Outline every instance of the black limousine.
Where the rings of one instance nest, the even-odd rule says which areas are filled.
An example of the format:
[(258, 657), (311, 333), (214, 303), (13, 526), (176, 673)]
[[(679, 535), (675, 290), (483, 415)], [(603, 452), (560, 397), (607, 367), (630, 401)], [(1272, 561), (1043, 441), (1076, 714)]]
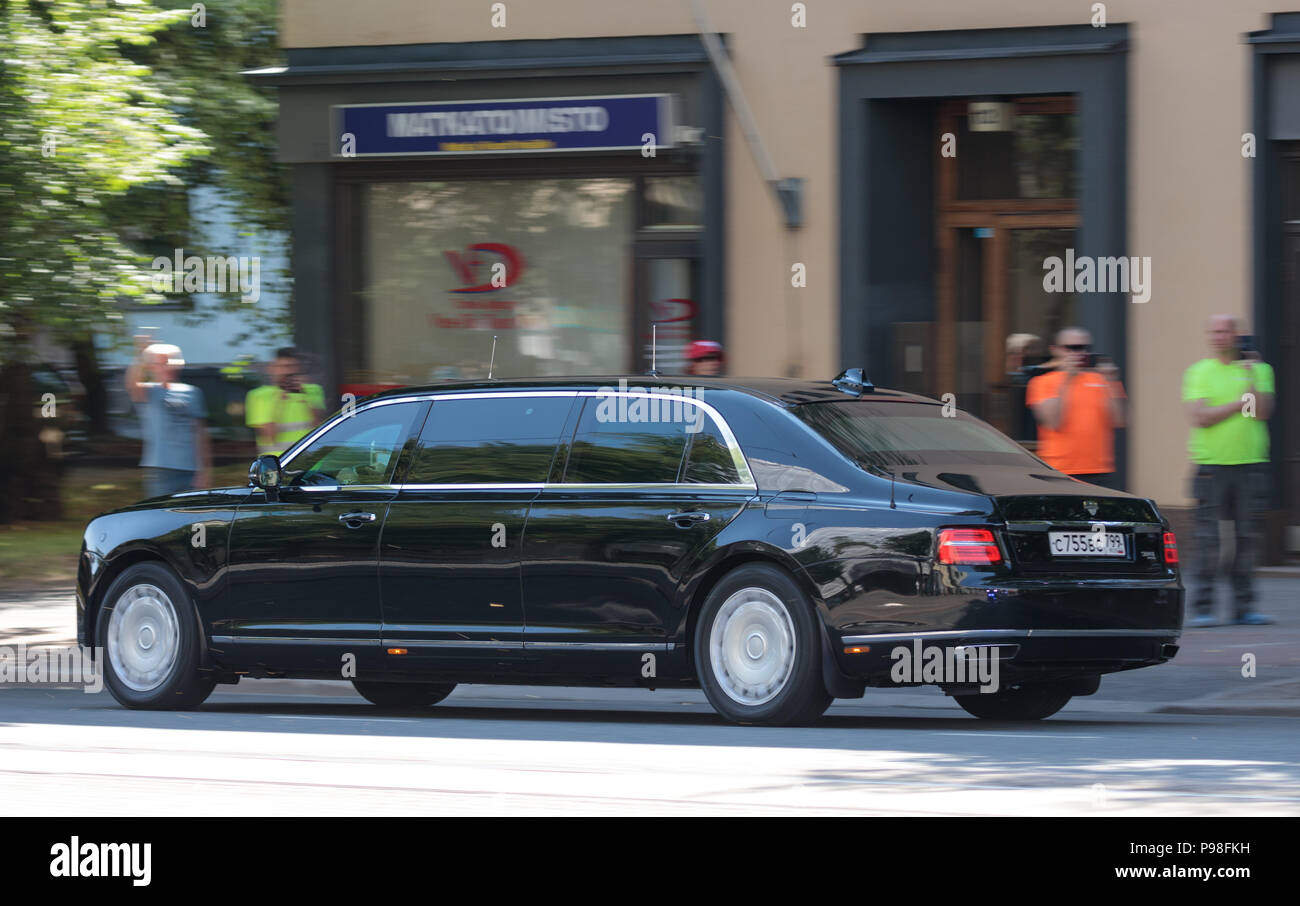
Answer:
[(867, 687), (937, 685), (972, 715), (992, 719), (1037, 720), (1098, 689), (1102, 674), (1162, 663), (1176, 654), (1184, 607), (1174, 535), (1152, 500), (1086, 484), (1059, 473), (983, 422), (922, 397), (874, 387), (854, 368), (833, 381), (649, 377), (544, 379), (450, 384), (386, 392), (341, 410), (283, 454), (255, 460), (246, 486), (170, 494), (99, 516), (85, 530), (77, 581), (78, 640), (102, 649), (105, 681), (115, 699), (130, 708), (193, 708), (219, 684), (266, 676), (347, 680), (374, 705), (420, 709), (444, 699), (458, 683), (702, 687), (718, 714), (737, 723), (781, 725), (815, 721), (835, 698), (861, 697)]

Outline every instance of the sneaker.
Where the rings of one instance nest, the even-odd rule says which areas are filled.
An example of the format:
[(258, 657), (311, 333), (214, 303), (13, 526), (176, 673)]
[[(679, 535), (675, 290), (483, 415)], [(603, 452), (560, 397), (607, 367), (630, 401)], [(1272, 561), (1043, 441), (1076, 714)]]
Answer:
[(1211, 614), (1197, 614), (1189, 619), (1187, 625), (1192, 628), (1206, 628), (1220, 625), (1218, 619)]
[(1272, 624), (1276, 621), (1271, 617), (1258, 612), (1251, 611), (1239, 615), (1234, 619), (1234, 623), (1238, 625), (1268, 625)]

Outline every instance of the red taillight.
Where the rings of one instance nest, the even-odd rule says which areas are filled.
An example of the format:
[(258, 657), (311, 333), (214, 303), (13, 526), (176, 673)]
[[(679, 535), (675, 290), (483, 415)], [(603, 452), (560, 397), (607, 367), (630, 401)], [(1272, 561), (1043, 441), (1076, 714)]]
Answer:
[(1170, 564), (1175, 565), (1179, 563), (1179, 559), (1175, 535), (1173, 532), (1163, 532), (1163, 538), (1164, 560), (1166, 564)]
[(939, 532), (938, 541), (938, 561), (942, 564), (993, 564), (1001, 562), (1002, 556), (992, 531), (987, 529), (944, 529)]

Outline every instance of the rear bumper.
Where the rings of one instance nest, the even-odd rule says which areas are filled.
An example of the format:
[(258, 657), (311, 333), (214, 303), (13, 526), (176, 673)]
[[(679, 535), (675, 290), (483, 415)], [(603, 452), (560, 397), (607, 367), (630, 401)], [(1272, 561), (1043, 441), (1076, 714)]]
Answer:
[[(890, 672), (903, 655), (896, 650), (902, 647), (913, 660), (930, 648), (975, 652), (987, 648), (986, 656), (996, 656), (1003, 681), (1049, 681), (1097, 675), (1159, 664), (1175, 657), (1181, 632), (1169, 629), (982, 629), (902, 633), (841, 634), (837, 656), (844, 673), (873, 685), (915, 685), (907, 680), (901, 682)], [(846, 649), (860, 649), (849, 654)]]

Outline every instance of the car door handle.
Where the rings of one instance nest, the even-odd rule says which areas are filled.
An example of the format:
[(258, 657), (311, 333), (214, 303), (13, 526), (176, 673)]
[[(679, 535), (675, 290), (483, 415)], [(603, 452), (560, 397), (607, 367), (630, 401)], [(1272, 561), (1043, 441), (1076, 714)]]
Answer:
[(699, 511), (683, 512), (669, 514), (666, 518), (680, 528), (687, 528), (693, 525), (709, 521), (711, 514), (707, 512)]
[(344, 514), (338, 517), (339, 521), (343, 523), (349, 528), (359, 528), (365, 523), (370, 523), (375, 521), (376, 517), (374, 513), (362, 512), (353, 512)]

